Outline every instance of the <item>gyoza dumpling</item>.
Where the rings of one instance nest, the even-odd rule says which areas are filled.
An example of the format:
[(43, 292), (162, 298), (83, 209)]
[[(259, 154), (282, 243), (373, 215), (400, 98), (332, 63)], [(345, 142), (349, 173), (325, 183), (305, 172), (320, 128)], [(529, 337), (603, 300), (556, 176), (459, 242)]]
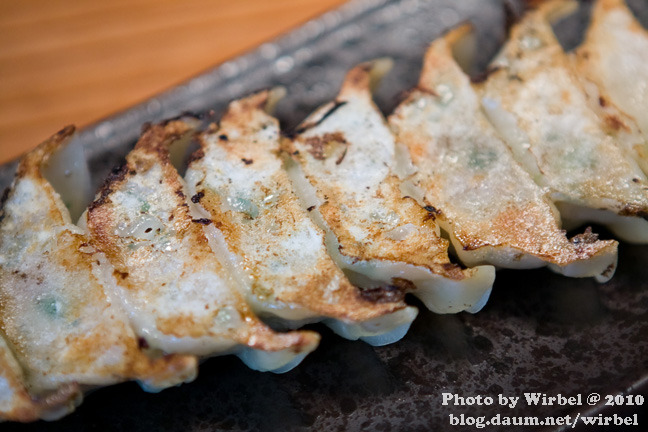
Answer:
[(532, 268), (549, 264), (553, 270), (574, 277), (586, 277), (593, 276), (602, 281), (608, 280), (614, 273), (617, 258), (615, 241), (596, 241), (595, 234), (585, 233), (569, 241), (559, 226), (557, 210), (546, 196), (546, 192), (534, 183), (529, 174), (520, 167), (481, 111), (480, 102), (467, 77), (453, 58), (453, 47), (471, 32), (469, 25), (464, 25), (432, 43), (425, 57), (422, 74), (418, 85), (388, 120), (398, 142), (407, 145), (417, 171), (410, 180), (422, 189), (424, 205), (431, 205), (440, 213), (437, 221), (448, 234), (460, 259), (468, 266), (487, 263), (509, 268)]
[(60, 386), (52, 393), (33, 397), (27, 389), (22, 370), (3, 337), (0, 336), (0, 421), (11, 421), (28, 422), (40, 419), (55, 420), (74, 410), (81, 400), (81, 395), (79, 387), (76, 383), (72, 383)]
[(202, 229), (203, 225), (212, 223), (211, 219), (192, 217), (181, 178), (170, 161), (169, 148), (174, 142), (188, 139), (193, 132), (193, 125), (188, 121), (178, 120), (150, 127), (145, 131), (134, 149), (127, 155), (127, 164), (105, 184), (98, 198), (88, 209), (87, 224), (93, 240), (114, 265), (119, 287), (119, 295), (128, 311), (138, 334), (150, 346), (168, 352), (189, 353), (204, 356), (229, 353), (235, 353), (250, 367), (260, 370), (285, 371), (295, 366), (318, 345), (319, 335), (312, 332), (275, 333), (259, 321), (243, 298), (239, 282), (228, 272), (226, 259), (213, 253)]
[(551, 198), (559, 209), (565, 225), (590, 221), (606, 224), (614, 233), (626, 241), (640, 243), (648, 242), (648, 222), (644, 219), (648, 214), (648, 181), (638, 165), (621, 146), (617, 146), (615, 136), (605, 128), (597, 114), (588, 105), (586, 94), (574, 72), (548, 21), (548, 16), (560, 13), (574, 3), (561, 1), (550, 1), (527, 13), (521, 21), (512, 28), (510, 38), (493, 64), (494, 71), (481, 88), (483, 106), (490, 120), (510, 146), (518, 160), (541, 186), (548, 188)]
[(356, 284), (380, 292), (380, 286), (414, 293), (432, 310), (444, 313), (479, 310), (486, 303), (494, 278), (494, 267), (486, 266), (464, 269), (450, 262), (447, 254), (448, 242), (440, 237), (434, 209), (423, 209), (413, 198), (404, 198), (400, 190), (401, 181), (397, 174), (403, 175), (411, 166), (406, 149), (397, 149), (394, 139), (384, 118), (372, 101), (370, 87), (385, 66), (384, 60), (358, 66), (349, 72), (336, 100), (320, 108), (305, 120), (293, 141), (286, 144), (296, 162), (289, 170), (303, 202), (318, 225), (326, 231), (328, 251)]
[(43, 171), (56, 171), (56, 167), (48, 166), (51, 156), (65, 145), (74, 131), (70, 126), (55, 135), (22, 159), (0, 216), (0, 327), (23, 370), (28, 389), (34, 395), (58, 390), (73, 383), (86, 387), (102, 386), (133, 379), (138, 380), (145, 389), (154, 391), (194, 379), (196, 372), (196, 358), (181, 356), (169, 356), (153, 359), (142, 352), (138, 339), (129, 325), (128, 318), (113, 295), (112, 270), (102, 254), (98, 253), (78, 227), (71, 222), (69, 213), (59, 195), (44, 176)]
[(417, 313), (416, 308), (409, 307), (397, 296), (377, 303), (364, 298), (359, 289), (353, 286), (328, 255), (324, 242), (324, 232), (312, 222), (306, 209), (302, 208), (285, 171), (279, 153), (280, 134), (278, 121), (265, 112), (278, 96), (279, 88), (273, 92), (265, 91), (231, 103), (218, 128), (214, 127), (201, 136), (201, 148), (190, 165), (185, 176), (192, 200), (206, 210), (206, 215), (215, 221), (216, 227), (205, 227), (222, 233), (229, 249), (236, 257), (237, 267), (249, 281), (248, 301), (258, 313), (277, 318), (292, 327), (308, 322), (323, 320), (342, 336), (352, 339), (361, 338), (371, 343), (380, 345), (396, 341), (404, 335)]
[[(596, 108), (600, 109), (611, 127), (618, 129), (620, 133), (635, 135), (628, 145), (644, 173), (648, 173), (648, 66), (648, 32), (637, 20), (622, 0), (598, 0), (593, 7), (591, 23), (587, 31), (585, 41), (574, 54), (579, 73), (595, 85), (591, 90)], [(609, 105), (614, 105), (633, 118), (641, 131), (636, 133), (636, 126), (614, 111), (614, 106)], [(595, 93), (600, 89), (600, 94)]]

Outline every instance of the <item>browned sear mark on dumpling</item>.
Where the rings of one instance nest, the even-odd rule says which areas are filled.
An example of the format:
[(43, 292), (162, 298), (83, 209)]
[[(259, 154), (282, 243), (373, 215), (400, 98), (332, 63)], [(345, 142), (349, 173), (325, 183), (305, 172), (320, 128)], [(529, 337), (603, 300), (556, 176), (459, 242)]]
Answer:
[(336, 161), (337, 166), (341, 163), (345, 156), (349, 144), (341, 132), (324, 133), (323, 135), (306, 138), (305, 142), (309, 147), (308, 151), (316, 160), (324, 160), (337, 153), (340, 153)]

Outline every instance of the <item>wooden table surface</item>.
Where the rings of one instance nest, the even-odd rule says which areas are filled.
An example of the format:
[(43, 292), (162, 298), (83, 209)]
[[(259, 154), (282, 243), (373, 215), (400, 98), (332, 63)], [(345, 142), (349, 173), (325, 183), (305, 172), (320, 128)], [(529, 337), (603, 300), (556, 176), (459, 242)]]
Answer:
[(83, 0), (2, 0), (0, 4), (0, 163), (13, 159), (36, 145), (66, 124), (86, 125), (130, 106), (277, 36), (347, 0), (114, 0), (107, 1)]

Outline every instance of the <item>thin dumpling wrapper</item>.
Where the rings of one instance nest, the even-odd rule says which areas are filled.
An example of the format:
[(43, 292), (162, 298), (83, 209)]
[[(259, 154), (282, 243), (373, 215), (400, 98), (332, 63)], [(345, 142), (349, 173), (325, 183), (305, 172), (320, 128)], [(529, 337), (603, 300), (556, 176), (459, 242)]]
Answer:
[(398, 289), (415, 294), (433, 311), (444, 313), (479, 310), (486, 303), (494, 278), (494, 268), (488, 265), (464, 270), (448, 259), (448, 241), (441, 238), (434, 212), (423, 208), (413, 199), (402, 195), (400, 178), (411, 166), (407, 153), (397, 148), (386, 121), (372, 100), (371, 89), (388, 62), (379, 61), (358, 66), (349, 72), (335, 101), (323, 106), (307, 118), (298, 129), (294, 139), (285, 146), (296, 162), (289, 167), (289, 172), (305, 206), (318, 225), (326, 232), (329, 252), (355, 284), (369, 288)]
[(137, 332), (149, 346), (168, 352), (190, 353), (201, 356), (234, 353), (252, 368), (280, 372), (292, 368), (317, 346), (320, 337), (312, 332), (276, 333), (259, 321), (243, 298), (239, 281), (227, 270), (226, 258), (213, 252), (203, 231), (203, 226), (211, 224), (213, 220), (192, 215), (183, 182), (170, 160), (170, 146), (184, 144), (194, 133), (195, 121), (177, 120), (149, 127), (127, 157), (127, 163), (105, 185), (88, 212), (87, 224), (93, 240), (114, 265), (119, 282), (119, 296), (128, 310)]
[(563, 223), (567, 229), (584, 222), (597, 222), (607, 225), (617, 236), (629, 242), (646, 243), (648, 239), (648, 180), (637, 164), (622, 147), (617, 145), (615, 136), (603, 125), (599, 116), (589, 105), (586, 91), (582, 87), (567, 56), (555, 36), (549, 22), (550, 17), (571, 10), (573, 2), (550, 1), (529, 12), (512, 28), (510, 38), (492, 64), (493, 71), (479, 88), (482, 98), (482, 105), (489, 119), (512, 149), (517, 159), (539, 184), (549, 190), (550, 196), (561, 212)]
[[(90, 239), (75, 225), (71, 223), (69, 213), (59, 195), (42, 174), (52, 155), (65, 146), (74, 130), (70, 127), (63, 130), (24, 157), (20, 163), (15, 180), (7, 195), (0, 219), (0, 326), (24, 372), (25, 380), (30, 391), (36, 395), (76, 383), (84, 389), (135, 379), (147, 390), (155, 391), (193, 379), (196, 374), (196, 361), (194, 357), (176, 356), (150, 357), (140, 349), (140, 342), (130, 327), (128, 317), (113, 297), (111, 286), (114, 282), (111, 269), (104, 256), (90, 244)], [(51, 172), (56, 170), (50, 165), (47, 169)]]
[(604, 282), (614, 274), (617, 258), (617, 245), (615, 241), (598, 241), (592, 232), (580, 235), (569, 241), (559, 226), (558, 213), (546, 194), (518, 164), (509, 149), (499, 137), (481, 111), (480, 102), (467, 76), (453, 58), (453, 48), (470, 35), (470, 26), (465, 24), (432, 43), (426, 54), (419, 84), (397, 108), (389, 120), (398, 142), (407, 146), (417, 171), (409, 181), (422, 190), (424, 205), (434, 207), (439, 214), (437, 221), (448, 234), (459, 257), (466, 265), (488, 263), (507, 268), (533, 268), (549, 264), (553, 270), (575, 277), (595, 277)]
[[(648, 67), (648, 32), (636, 19), (623, 0), (598, 0), (593, 7), (591, 21), (584, 42), (573, 55), (580, 77), (584, 78), (586, 89), (591, 95), (592, 104), (596, 110), (600, 111), (606, 123), (620, 135), (622, 140), (644, 172), (648, 174)], [(632, 118), (627, 120), (626, 114)]]
[(50, 420), (55, 420), (71, 412), (81, 401), (81, 393), (79, 387), (76, 383), (59, 386), (55, 391), (48, 394), (32, 396), (27, 389), (22, 370), (6, 342), (4, 338), (0, 336), (0, 422), (5, 421), (32, 422), (39, 419)]
[(323, 231), (310, 219), (307, 209), (302, 208), (283, 166), (280, 154), (280, 133), (278, 121), (265, 112), (280, 93), (280, 89), (262, 92), (231, 103), (218, 128), (214, 125), (209, 131), (201, 135), (201, 147), (191, 163), (185, 176), (193, 201), (204, 209), (222, 234), (235, 262), (234, 267), (243, 273), (241, 278), (249, 280), (247, 297), (254, 310), (271, 320), (291, 327), (322, 320), (342, 336), (353, 339), (361, 338), (371, 343), (382, 345), (400, 339), (406, 332), (417, 313), (416, 309), (408, 306), (396, 295), (378, 302), (367, 299), (359, 289), (353, 286), (327, 253)]

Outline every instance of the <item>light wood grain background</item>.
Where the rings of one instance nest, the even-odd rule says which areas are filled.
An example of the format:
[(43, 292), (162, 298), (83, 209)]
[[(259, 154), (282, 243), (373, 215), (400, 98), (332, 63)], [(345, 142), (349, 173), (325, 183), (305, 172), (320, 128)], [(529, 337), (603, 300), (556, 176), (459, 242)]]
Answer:
[(0, 5), (0, 163), (13, 159), (33, 147), (66, 124), (85, 125), (128, 107), (281, 34), (318, 15), (342, 4), (344, 0), (37, 0), (1, 0)]

